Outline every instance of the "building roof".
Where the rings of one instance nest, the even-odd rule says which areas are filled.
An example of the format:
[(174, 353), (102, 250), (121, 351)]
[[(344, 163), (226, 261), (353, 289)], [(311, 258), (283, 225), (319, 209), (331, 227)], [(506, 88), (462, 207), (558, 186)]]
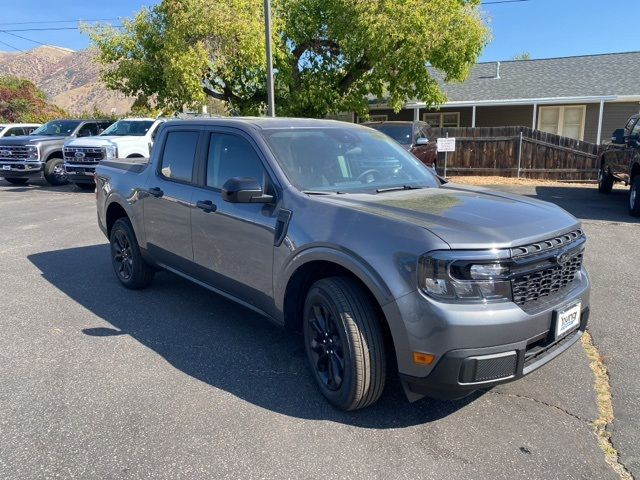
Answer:
[[(448, 98), (448, 104), (485, 102), (505, 103), (515, 103), (519, 101), (540, 99), (549, 102), (557, 99), (570, 98), (577, 99), (607, 97), (610, 101), (622, 97), (633, 97), (640, 98), (640, 52), (630, 52), (530, 60), (500, 61), (499, 78), (496, 77), (499, 62), (488, 62), (476, 64), (471, 70), (467, 80), (461, 83), (445, 83), (442, 73), (431, 67), (430, 72), (437, 81)], [(408, 104), (420, 104), (417, 100)]]

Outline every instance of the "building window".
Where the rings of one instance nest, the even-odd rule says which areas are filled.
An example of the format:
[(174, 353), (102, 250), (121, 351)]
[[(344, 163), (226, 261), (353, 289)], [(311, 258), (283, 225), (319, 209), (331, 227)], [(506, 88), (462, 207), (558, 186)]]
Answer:
[(433, 127), (439, 128), (458, 127), (460, 126), (460, 112), (439, 112), (435, 113), (423, 113), (423, 120)]
[(538, 129), (545, 132), (576, 139), (583, 140), (584, 136), (586, 109), (586, 105), (578, 105), (576, 106), (550, 106), (540, 107), (538, 123)]
[(369, 115), (369, 119), (365, 121), (372, 122), (383, 122), (388, 121), (388, 115), (384, 114), (380, 114), (376, 115)]

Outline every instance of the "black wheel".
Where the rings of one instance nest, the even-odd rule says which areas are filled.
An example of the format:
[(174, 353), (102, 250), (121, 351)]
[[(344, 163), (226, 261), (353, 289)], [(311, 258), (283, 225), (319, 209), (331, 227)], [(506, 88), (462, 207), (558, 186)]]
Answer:
[(62, 158), (53, 158), (45, 163), (44, 174), (45, 178), (50, 185), (55, 186), (60, 186), (65, 185), (69, 183), (66, 172), (64, 168), (64, 162)]
[(354, 410), (366, 407), (374, 403), (382, 393), (386, 378), (386, 363), (383, 338), (377, 314), (368, 295), (356, 281), (346, 277), (332, 277), (320, 280), (313, 285), (307, 295), (304, 308), (303, 327), (305, 347), (310, 366), (320, 390), (330, 403), (342, 410)]
[(132, 289), (139, 289), (147, 287), (151, 282), (153, 278), (154, 272), (153, 268), (146, 263), (142, 257), (133, 228), (128, 218), (119, 218), (114, 224), (110, 234), (111, 254), (113, 267), (116, 275), (120, 282), (126, 287)]
[(636, 217), (640, 217), (640, 175), (636, 175), (632, 180), (632, 183), (629, 196), (629, 211), (632, 216)]
[(13, 185), (23, 185), (27, 184), (28, 180), (27, 178), (5, 178), (6, 181)]
[(95, 189), (95, 184), (91, 183), (77, 183), (76, 186), (82, 190), (89, 191), (94, 191)]
[(614, 177), (608, 172), (600, 168), (598, 176), (598, 190), (600, 193), (607, 194), (611, 193), (614, 183)]

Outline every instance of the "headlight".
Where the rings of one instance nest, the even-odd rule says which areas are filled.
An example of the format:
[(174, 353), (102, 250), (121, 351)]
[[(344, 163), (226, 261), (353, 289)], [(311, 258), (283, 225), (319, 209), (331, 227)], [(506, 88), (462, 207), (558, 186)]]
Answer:
[(35, 161), (39, 160), (39, 154), (38, 147), (34, 145), (30, 145), (28, 146), (27, 147), (27, 160), (30, 161)]
[(118, 154), (117, 149), (117, 147), (112, 145), (108, 145), (110, 146), (105, 147), (105, 159), (108, 160), (112, 160), (116, 159)]
[(418, 270), (418, 286), (427, 295), (439, 301), (453, 303), (475, 303), (506, 302), (512, 300), (512, 294), (510, 278), (510, 264), (506, 255), (498, 251), (486, 252), (470, 252), (440, 251), (422, 256), (419, 261)]

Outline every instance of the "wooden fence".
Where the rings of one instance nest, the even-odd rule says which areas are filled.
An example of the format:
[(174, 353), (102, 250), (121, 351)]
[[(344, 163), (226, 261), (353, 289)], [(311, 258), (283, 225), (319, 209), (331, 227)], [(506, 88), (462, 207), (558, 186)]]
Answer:
[(457, 128), (431, 128), (431, 139), (435, 141), (438, 137), (456, 137), (456, 151), (446, 154), (438, 153), (437, 170), (442, 175), (493, 175), (564, 180), (593, 180), (597, 178), (597, 145), (532, 129), (527, 127), (486, 127), (474, 128), (461, 127)]

